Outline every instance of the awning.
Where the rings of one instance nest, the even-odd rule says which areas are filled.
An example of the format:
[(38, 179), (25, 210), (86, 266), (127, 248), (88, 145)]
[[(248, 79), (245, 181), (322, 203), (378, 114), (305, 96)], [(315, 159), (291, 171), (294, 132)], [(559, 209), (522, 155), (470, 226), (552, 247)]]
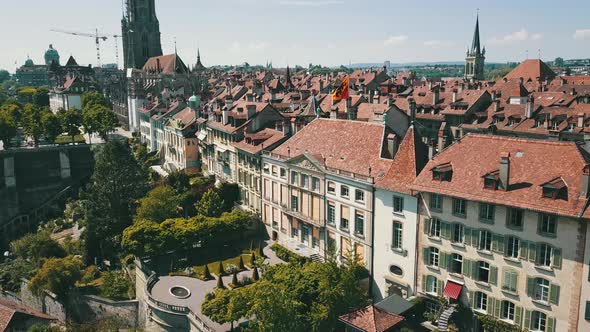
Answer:
[(207, 133), (205, 132), (199, 132), (198, 136), (197, 137), (198, 139), (202, 141), (207, 137)]
[(459, 297), (463, 286), (454, 282), (450, 281), (447, 281), (447, 283), (444, 289), (443, 294), (444, 296), (457, 300)]
[(222, 147), (217, 146), (216, 149), (219, 153), (223, 153), (227, 151), (228, 150)]

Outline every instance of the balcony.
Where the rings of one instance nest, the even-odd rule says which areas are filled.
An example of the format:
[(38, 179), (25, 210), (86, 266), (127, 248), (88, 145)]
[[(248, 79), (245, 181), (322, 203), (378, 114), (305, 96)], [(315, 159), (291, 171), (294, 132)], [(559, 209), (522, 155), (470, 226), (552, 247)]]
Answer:
[(319, 227), (325, 227), (325, 224), (323, 220), (322, 221), (318, 220), (314, 220), (307, 216), (305, 216), (299, 212), (291, 209), (287, 209), (283, 210), (283, 212), (290, 216), (309, 224)]

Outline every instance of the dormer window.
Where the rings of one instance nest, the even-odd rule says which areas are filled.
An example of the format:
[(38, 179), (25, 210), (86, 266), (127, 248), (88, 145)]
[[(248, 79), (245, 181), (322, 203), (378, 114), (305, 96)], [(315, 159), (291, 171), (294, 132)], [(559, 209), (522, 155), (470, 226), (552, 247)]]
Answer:
[(484, 182), (484, 188), (486, 189), (495, 190), (502, 189), (502, 185), (499, 176), (499, 170), (495, 170), (495, 171), (489, 173), (483, 176)]
[(567, 186), (562, 178), (558, 177), (542, 185), (542, 196), (545, 198), (568, 200)]
[(444, 163), (433, 168), (432, 170), (433, 176), (433, 180), (440, 181), (448, 181), (450, 182), (452, 178), (452, 165), (449, 163)]

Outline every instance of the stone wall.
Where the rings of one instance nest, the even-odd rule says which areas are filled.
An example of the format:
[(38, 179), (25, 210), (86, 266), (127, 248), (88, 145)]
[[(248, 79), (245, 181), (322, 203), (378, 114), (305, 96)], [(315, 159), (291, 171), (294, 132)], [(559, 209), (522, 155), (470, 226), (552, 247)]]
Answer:
[(30, 307), (38, 311), (45, 313), (50, 316), (57, 319), (60, 323), (65, 323), (68, 318), (66, 311), (65, 305), (58, 300), (56, 295), (46, 290), (42, 296), (37, 296), (30, 291), (28, 287), (28, 281), (24, 280), (22, 281), (21, 286), (20, 298), (23, 305)]
[(138, 324), (138, 300), (120, 301), (114, 301), (96, 296), (88, 295), (84, 295), (79, 298), (80, 306), (76, 307), (79, 311), (77, 318), (81, 321), (99, 321), (107, 319), (112, 319), (125, 324), (128, 328), (137, 328)]

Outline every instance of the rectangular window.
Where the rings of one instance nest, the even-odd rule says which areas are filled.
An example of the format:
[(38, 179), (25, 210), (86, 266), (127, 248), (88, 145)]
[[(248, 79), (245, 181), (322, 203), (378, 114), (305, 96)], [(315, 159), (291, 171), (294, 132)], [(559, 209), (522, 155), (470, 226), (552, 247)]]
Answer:
[(479, 233), (479, 244), (478, 249), (480, 250), (487, 251), (491, 251), (492, 236), (490, 232), (486, 230), (480, 230)]
[(546, 331), (546, 326), (547, 318), (546, 314), (538, 311), (533, 311), (531, 315), (531, 330), (534, 331)]
[(269, 174), (270, 172), (270, 166), (269, 164), (265, 164), (263, 169), (265, 174)]
[(344, 197), (348, 198), (349, 196), (349, 188), (346, 186), (341, 186), (341, 196)]
[(453, 227), (452, 234), (452, 242), (455, 243), (463, 243), (464, 241), (464, 226), (461, 224), (453, 224), (452, 227)]
[(523, 229), (523, 219), (524, 211), (521, 209), (513, 208), (509, 208), (508, 211), (507, 227), (514, 229), (521, 230)]
[(450, 270), (451, 273), (462, 274), (463, 270), (463, 259), (461, 255), (454, 253), (452, 255), (451, 267)]
[(438, 194), (434, 194), (434, 193), (430, 195), (430, 207), (432, 210), (441, 211), (442, 211), (443, 200), (443, 196)]
[(349, 226), (349, 218), (350, 214), (349, 209), (347, 206), (341, 206), (341, 213), (340, 228), (346, 230), (348, 230)]
[(298, 173), (293, 171), (291, 173), (291, 185), (298, 185)]
[(328, 203), (328, 224), (333, 225), (335, 225), (335, 206), (333, 203), (329, 202)]
[(280, 168), (280, 176), (281, 178), (285, 178), (286, 176), (286, 170), (284, 168)]
[(360, 202), (364, 202), (364, 191), (356, 189), (355, 192), (355, 201)]
[(301, 177), (301, 186), (304, 188), (308, 189), (309, 187), (309, 176), (304, 174), (302, 174)]
[(425, 291), (428, 293), (435, 294), (437, 294), (438, 290), (438, 280), (433, 276), (426, 276), (426, 287)]
[(501, 319), (510, 321), (514, 321), (515, 305), (511, 302), (505, 300), (501, 302)]
[(320, 189), (320, 179), (315, 177), (313, 177), (312, 180), (312, 190), (316, 192), (318, 192)]
[(273, 176), (277, 176), (278, 169), (276, 165), (275, 167), (274, 164), (271, 169), (272, 169), (271, 175), (272, 174)]
[(328, 193), (330, 193), (334, 194), (336, 191), (336, 186), (334, 182), (328, 182), (327, 184), (328, 190), (327, 188)]
[(430, 222), (429, 236), (434, 237), (440, 237), (441, 229), (441, 222), (439, 219), (433, 218)]
[(401, 222), (394, 221), (393, 224), (393, 231), (392, 248), (395, 249), (402, 249), (403, 230), (403, 226)]
[(361, 236), (365, 235), (364, 234), (364, 215), (362, 212), (358, 211), (356, 211), (355, 214), (355, 234)]
[(480, 203), (480, 207), (479, 214), (480, 220), (484, 221), (485, 222), (493, 222), (495, 214), (495, 206), (492, 204), (484, 203)]
[(554, 237), (556, 234), (557, 221), (557, 217), (555, 215), (542, 213), (539, 216), (539, 224), (538, 229), (540, 234), (543, 235)]
[(507, 236), (506, 250), (505, 254), (507, 258), (508, 257), (518, 259), (519, 255), (520, 246), (520, 242), (519, 238), (511, 236), (509, 236), (508, 238)]
[(542, 266), (547, 266), (547, 267), (551, 266), (551, 258), (553, 249), (550, 245), (546, 244), (543, 243), (538, 246), (537, 253), (536, 261), (537, 265)]
[(479, 261), (478, 263), (477, 261), (478, 266), (477, 281), (488, 283), (489, 281), (490, 270), (490, 266), (489, 263), (483, 261)]
[(291, 210), (294, 211), (298, 211), (298, 197), (294, 195), (292, 195), (291, 200)]
[(393, 196), (393, 212), (396, 213), (400, 214), (403, 213), (404, 205), (404, 201), (403, 197), (397, 196)]
[(466, 213), (466, 200), (458, 198), (453, 198), (453, 215), (461, 217), (465, 217)]
[(439, 252), (438, 248), (432, 247), (430, 247), (429, 250), (429, 256), (428, 260), (429, 266), (438, 267), (439, 265)]
[(475, 294), (474, 309), (484, 311), (488, 310), (487, 309), (487, 294), (486, 294), (482, 292), (476, 292)]
[(547, 280), (543, 278), (535, 278), (535, 280), (534, 299), (540, 301), (544, 302), (548, 302), (549, 298), (550, 286), (550, 282)]

